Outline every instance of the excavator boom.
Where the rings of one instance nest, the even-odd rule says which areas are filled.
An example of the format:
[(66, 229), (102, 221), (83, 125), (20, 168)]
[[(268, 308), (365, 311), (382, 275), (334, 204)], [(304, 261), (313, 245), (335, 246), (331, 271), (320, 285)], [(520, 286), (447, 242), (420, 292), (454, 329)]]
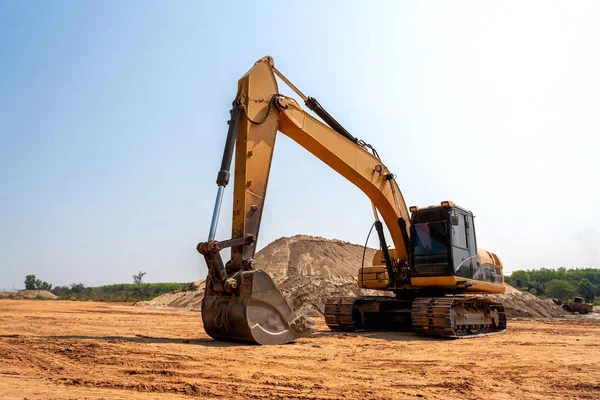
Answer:
[[(367, 147), (348, 133), (336, 122), (344, 133), (340, 133), (307, 113), (294, 99), (279, 94), (275, 74), (284, 76), (274, 68), (272, 57), (264, 57), (240, 79), (236, 98), (242, 111), (235, 142), (234, 204), (232, 237), (236, 238), (251, 234), (258, 237), (277, 131), (282, 132), (358, 187), (369, 197), (387, 225), (399, 258), (407, 258), (407, 236), (402, 231), (408, 231), (408, 210), (394, 176), (376, 156), (369, 152)], [(253, 258), (256, 244), (250, 246), (235, 248), (234, 265), (239, 267), (243, 258)], [(306, 98), (309, 105), (319, 104), (314, 98)], [(398, 218), (403, 218), (404, 227), (399, 226)], [(329, 121), (336, 121), (327, 114)], [(290, 81), (284, 79), (294, 88)], [(318, 111), (323, 109), (318, 105)]]

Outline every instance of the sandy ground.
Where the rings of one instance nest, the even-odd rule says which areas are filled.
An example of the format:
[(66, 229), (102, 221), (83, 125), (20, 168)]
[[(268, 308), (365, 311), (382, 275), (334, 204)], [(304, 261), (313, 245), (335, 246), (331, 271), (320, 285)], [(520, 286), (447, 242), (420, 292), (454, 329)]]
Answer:
[(320, 319), (315, 333), (290, 345), (263, 347), (216, 342), (205, 335), (199, 313), (181, 309), (158, 309), (101, 303), (27, 300), (0, 300), (0, 399), (170, 399), (192, 397), (202, 398), (335, 399), (349, 398), (368, 399), (600, 399), (600, 321), (584, 318), (538, 321), (523, 320), (509, 321), (509, 330), (506, 334), (466, 340), (436, 340), (420, 338), (410, 333), (374, 333), (346, 334), (330, 332)]

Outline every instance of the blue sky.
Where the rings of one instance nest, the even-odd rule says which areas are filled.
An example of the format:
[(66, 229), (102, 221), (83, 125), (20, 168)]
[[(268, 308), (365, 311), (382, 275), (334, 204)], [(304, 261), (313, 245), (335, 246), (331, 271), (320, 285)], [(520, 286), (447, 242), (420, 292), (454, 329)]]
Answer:
[[(475, 212), (479, 245), (500, 254), (508, 272), (516, 269), (565, 266), (599, 266), (600, 218), (594, 208), (599, 197), (600, 66), (600, 6), (593, 2), (516, 2), (501, 4), (478, 2), (225, 2), (38, 2), (0, 1), (0, 289), (22, 287), (25, 275), (31, 273), (58, 286), (79, 281), (89, 285), (131, 281), (137, 270), (147, 271), (147, 281), (189, 281), (203, 278), (207, 270), (194, 245), (206, 239), (216, 190), (215, 181), (226, 133), (228, 113), (240, 76), (260, 57), (271, 54), (280, 70), (307, 94), (316, 97), (350, 132), (375, 146), (394, 173), (409, 205), (426, 205), (449, 199)], [(279, 237), (303, 233), (362, 243), (373, 219), (367, 197), (281, 134), (276, 147), (259, 248)], [(230, 196), (224, 205), (218, 238), (229, 238)]]

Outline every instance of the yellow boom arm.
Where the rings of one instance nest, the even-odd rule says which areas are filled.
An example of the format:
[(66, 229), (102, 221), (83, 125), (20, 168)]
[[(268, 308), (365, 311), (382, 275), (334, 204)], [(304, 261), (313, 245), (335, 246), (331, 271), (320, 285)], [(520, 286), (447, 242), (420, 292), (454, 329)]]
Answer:
[[(234, 106), (241, 109), (236, 135), (235, 153), (234, 194), (232, 239), (243, 238), (249, 235), (258, 236), (277, 130), (285, 134), (363, 191), (371, 200), (376, 220), (380, 214), (388, 229), (395, 248), (396, 262), (408, 259), (407, 251), (409, 226), (409, 214), (403, 197), (394, 177), (380, 159), (369, 151), (368, 145), (338, 132), (307, 113), (294, 99), (279, 94), (275, 73), (279, 76), (306, 101), (308, 99), (275, 68), (271, 57), (263, 57), (238, 81), (238, 90)], [(254, 256), (256, 241), (250, 245), (232, 247), (232, 261), (234, 270), (241, 267), (243, 259), (250, 259)]]

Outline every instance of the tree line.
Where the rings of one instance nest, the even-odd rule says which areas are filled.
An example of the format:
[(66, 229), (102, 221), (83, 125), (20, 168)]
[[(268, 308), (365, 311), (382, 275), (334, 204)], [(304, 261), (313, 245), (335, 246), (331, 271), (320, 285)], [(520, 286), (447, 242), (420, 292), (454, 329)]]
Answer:
[(67, 286), (57, 286), (51, 292), (63, 299), (120, 302), (133, 302), (145, 300), (149, 300), (162, 294), (167, 293), (184, 288), (188, 284), (184, 283), (153, 283), (131, 284), (116, 284), (91, 287), (87, 287), (81, 283), (74, 284)]
[(133, 276), (134, 284), (117, 284), (89, 287), (82, 283), (73, 283), (67, 286), (59, 286), (53, 287), (53, 285), (39, 279), (34, 275), (27, 275), (25, 281), (25, 288), (28, 290), (48, 290), (57, 296), (62, 299), (77, 300), (111, 301), (118, 302), (132, 302), (145, 300), (149, 300), (162, 294), (167, 293), (184, 288), (188, 284), (184, 283), (143, 283), (143, 278), (146, 273), (141, 271)]
[(577, 295), (584, 296), (587, 302), (592, 302), (596, 296), (600, 298), (600, 269), (592, 268), (587, 268), (567, 269), (562, 267), (557, 269), (544, 268), (533, 270), (521, 270), (515, 271), (509, 276), (505, 276), (505, 281), (509, 284), (521, 290), (527, 291), (535, 295), (545, 297), (556, 298), (571, 297)]

